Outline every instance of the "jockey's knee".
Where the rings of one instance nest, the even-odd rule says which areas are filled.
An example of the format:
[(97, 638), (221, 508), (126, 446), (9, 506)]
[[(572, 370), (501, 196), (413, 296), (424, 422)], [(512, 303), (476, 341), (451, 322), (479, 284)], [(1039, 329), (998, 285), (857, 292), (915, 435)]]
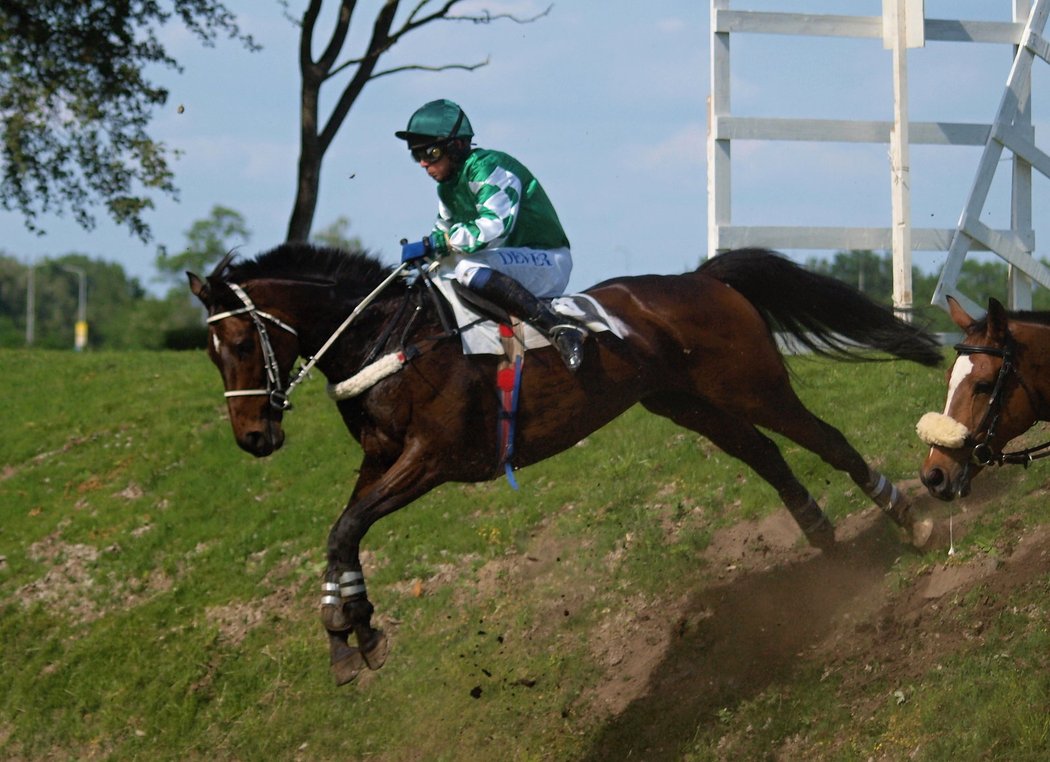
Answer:
[(457, 281), (468, 288), (483, 285), (487, 279), (490, 268), (485, 267), (475, 262), (465, 260), (458, 262), (454, 270), (454, 276)]

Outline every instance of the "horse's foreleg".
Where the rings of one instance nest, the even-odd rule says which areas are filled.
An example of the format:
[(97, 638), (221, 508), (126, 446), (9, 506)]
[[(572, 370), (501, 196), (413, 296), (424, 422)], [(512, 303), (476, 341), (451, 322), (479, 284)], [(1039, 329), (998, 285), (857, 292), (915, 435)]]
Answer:
[[(359, 555), (361, 540), (370, 527), (380, 518), (406, 505), (434, 487), (438, 482), (425, 466), (430, 461), (417, 451), (410, 455), (406, 452), (396, 463), (376, 478), (369, 478), (370, 473), (377, 472), (375, 464), (363, 463), (361, 476), (348, 504), (330, 532), (328, 543), (328, 563), (322, 584), (321, 619), (329, 637), (332, 672), (338, 684), (349, 682), (365, 667), (377, 670), (385, 661), (388, 649), (386, 637), (381, 630), (372, 626), (373, 605), (368, 597), (363, 570)], [(358, 645), (351, 646), (348, 639), (352, 632)]]
[(863, 482), (855, 480), (864, 492), (899, 526), (908, 532), (912, 544), (919, 548), (925, 547), (933, 532), (934, 525), (931, 518), (918, 518), (913, 511), (911, 501), (889, 479), (876, 470), (869, 467), (869, 477)]
[(713, 406), (698, 398), (680, 395), (666, 395), (657, 399), (649, 398), (642, 403), (646, 408), (704, 436), (729, 455), (744, 462), (773, 487), (812, 546), (826, 550), (834, 545), (834, 526), (806, 488), (793, 473), (774, 442), (745, 420)]

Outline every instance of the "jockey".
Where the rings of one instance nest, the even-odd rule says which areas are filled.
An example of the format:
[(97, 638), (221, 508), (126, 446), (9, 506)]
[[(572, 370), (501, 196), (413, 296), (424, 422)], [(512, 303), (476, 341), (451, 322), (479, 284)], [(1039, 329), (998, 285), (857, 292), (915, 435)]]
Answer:
[(448, 256), (447, 265), (458, 282), (541, 331), (559, 351), (567, 367), (575, 372), (581, 364), (584, 330), (556, 314), (540, 297), (561, 296), (567, 286), (572, 266), (569, 243), (554, 208), (538, 180), (519, 161), (500, 151), (472, 147), (473, 128), (462, 108), (452, 101), (442, 99), (426, 103), (411, 116), (406, 129), (394, 134), (406, 142), (413, 159), (437, 182), (438, 214), (434, 228), (424, 243), (439, 256)]

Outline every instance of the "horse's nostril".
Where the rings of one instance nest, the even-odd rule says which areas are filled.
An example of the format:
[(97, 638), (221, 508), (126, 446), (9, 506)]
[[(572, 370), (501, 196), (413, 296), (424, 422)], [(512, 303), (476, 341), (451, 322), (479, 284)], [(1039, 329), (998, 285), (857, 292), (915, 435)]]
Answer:
[(938, 468), (933, 468), (920, 474), (920, 478), (923, 484), (929, 488), (935, 488), (939, 487), (944, 483), (945, 475), (942, 469)]
[(270, 437), (266, 436), (265, 432), (257, 431), (251, 431), (244, 434), (243, 439), (238, 442), (244, 450), (257, 457), (264, 457), (270, 454), (276, 449)]

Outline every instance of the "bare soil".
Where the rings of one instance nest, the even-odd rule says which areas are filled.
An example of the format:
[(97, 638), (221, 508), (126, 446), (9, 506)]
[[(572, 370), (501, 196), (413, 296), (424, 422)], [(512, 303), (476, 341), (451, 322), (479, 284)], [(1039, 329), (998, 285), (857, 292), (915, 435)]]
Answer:
[[(721, 532), (706, 551), (718, 580), (675, 601), (659, 601), (634, 614), (636, 627), (610, 628), (609, 633), (633, 634), (601, 647), (618, 655), (593, 697), (608, 714), (605, 733), (590, 757), (596, 761), (628, 746), (646, 760), (676, 759), (699, 721), (751, 697), (791, 671), (814, 665), (844, 681), (842, 693), (860, 699), (852, 708), (855, 717), (867, 717), (889, 697), (868, 688), (875, 684), (908, 685), (951, 654), (982, 640), (984, 628), (1007, 604), (1011, 593), (1050, 574), (1050, 525), (1025, 530), (1021, 516), (1006, 522), (1000, 546), (989, 553), (955, 554), (954, 547), (996, 494), (987, 481), (963, 502), (947, 505), (928, 497), (918, 482), (903, 485), (920, 514), (935, 517), (936, 530), (925, 550), (931, 562), (918, 577), (901, 578), (895, 568), (902, 555), (914, 552), (876, 507), (850, 516), (837, 527), (838, 550), (824, 554), (801, 544), (799, 530), (785, 510), (759, 521), (742, 523)], [(981, 617), (962, 622), (951, 603), (981, 585)], [(812, 750), (771, 749), (771, 759), (812, 759)], [(668, 725), (690, 729), (688, 737), (666, 737)], [(649, 727), (660, 727), (659, 733), (645, 734)]]
[[(837, 526), (838, 549), (826, 554), (807, 546), (789, 513), (780, 510), (759, 521), (739, 523), (718, 533), (705, 552), (705, 570), (670, 598), (632, 597), (613, 609), (588, 636), (592, 654), (605, 671), (602, 679), (578, 700), (576, 710), (605, 729), (588, 759), (614, 759), (626, 749), (643, 760), (676, 760), (700, 722), (713, 722), (723, 708), (738, 705), (799, 668), (815, 667), (841, 680), (856, 717), (867, 717), (889, 698), (873, 685), (908, 685), (942, 660), (982, 639), (983, 628), (1006, 604), (1011, 592), (1050, 575), (1050, 525), (1026, 529), (1021, 517), (1007, 521), (995, 552), (954, 553), (954, 548), (997, 494), (992, 480), (986, 477), (966, 500), (948, 505), (930, 498), (917, 481), (901, 484), (920, 514), (935, 519), (935, 531), (924, 551), (927, 562), (920, 573), (900, 571), (900, 559), (918, 552), (876, 506), (849, 516)], [(549, 622), (584, 604), (592, 592), (574, 575), (569, 551), (541, 527), (524, 553), (490, 561), (479, 572), (477, 592), (497, 599), (525, 586), (563, 592), (552, 598)], [(980, 586), (985, 590), (980, 618), (961, 622), (953, 601)], [(770, 750), (771, 759), (813, 759), (811, 749)], [(532, 637), (560, 638), (556, 623)], [(447, 574), (418, 585), (448, 584)], [(682, 727), (683, 737), (668, 736), (667, 727)]]

